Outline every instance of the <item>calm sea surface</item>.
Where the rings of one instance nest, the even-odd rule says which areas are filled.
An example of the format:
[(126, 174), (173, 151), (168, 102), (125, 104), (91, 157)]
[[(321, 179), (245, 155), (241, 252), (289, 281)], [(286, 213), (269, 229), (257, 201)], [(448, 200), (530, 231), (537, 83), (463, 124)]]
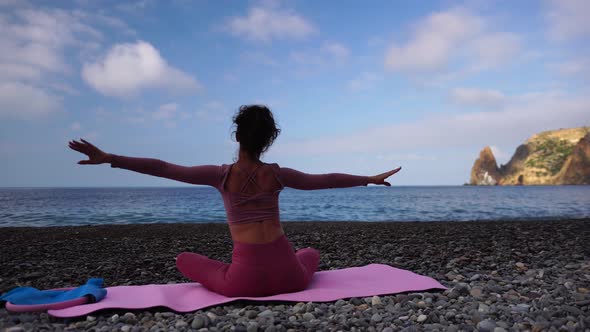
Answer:
[[(280, 193), (280, 204), (281, 220), (286, 221), (451, 221), (513, 219), (590, 218), (590, 186), (486, 187), (455, 186), (419, 187), (371, 187), (302, 191), (286, 188)], [(217, 190), (209, 187), (186, 187), (182, 188), (0, 188), (0, 226), (53, 226), (122, 223), (227, 222), (221, 197)]]

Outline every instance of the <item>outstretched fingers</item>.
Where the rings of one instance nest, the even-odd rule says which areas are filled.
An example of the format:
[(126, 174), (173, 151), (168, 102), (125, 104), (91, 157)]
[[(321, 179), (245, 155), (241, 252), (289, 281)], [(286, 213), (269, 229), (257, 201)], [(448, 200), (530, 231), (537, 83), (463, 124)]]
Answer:
[(390, 176), (400, 171), (401, 170), (401, 166), (397, 168), (391, 171), (390, 171), (388, 176)]
[(81, 138), (81, 141), (85, 143), (91, 147), (95, 148), (96, 149), (97, 149), (96, 146), (95, 146), (92, 144)]

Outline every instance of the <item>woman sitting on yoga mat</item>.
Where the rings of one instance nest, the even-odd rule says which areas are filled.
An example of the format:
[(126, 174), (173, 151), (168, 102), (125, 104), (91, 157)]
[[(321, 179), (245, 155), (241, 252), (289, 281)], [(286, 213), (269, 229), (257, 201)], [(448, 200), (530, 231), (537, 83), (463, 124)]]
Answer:
[(236, 126), (235, 137), (240, 146), (238, 161), (232, 164), (193, 166), (189, 167), (172, 164), (157, 159), (128, 157), (106, 153), (85, 140), (69, 142), (70, 148), (88, 156), (88, 160), (78, 161), (81, 165), (110, 163), (112, 168), (121, 168), (155, 176), (167, 178), (188, 183), (213, 186), (221, 193), (226, 211), (231, 235), (234, 243), (231, 264), (217, 261), (196, 253), (184, 252), (178, 255), (176, 262), (178, 270), (186, 277), (217, 293), (230, 297), (245, 296), (266, 296), (303, 290), (307, 287), (319, 265), (319, 251), (313, 248), (306, 248), (295, 251), (286, 237), (280, 224), (278, 200), (280, 191), (285, 187), (307, 190), (364, 186), (370, 183), (391, 186), (385, 179), (397, 172), (399, 168), (374, 176), (360, 176), (337, 173), (323, 174), (308, 174), (292, 169), (262, 162), (259, 157), (269, 148), (280, 132), (269, 109), (264, 106), (253, 105), (241, 107), (232, 120)]

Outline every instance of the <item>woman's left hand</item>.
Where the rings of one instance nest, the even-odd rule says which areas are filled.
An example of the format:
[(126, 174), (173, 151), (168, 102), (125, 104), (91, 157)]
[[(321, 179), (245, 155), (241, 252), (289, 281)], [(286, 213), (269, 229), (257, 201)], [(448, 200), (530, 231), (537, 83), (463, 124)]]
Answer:
[(381, 184), (387, 186), (391, 186), (391, 184), (390, 183), (385, 181), (385, 179), (401, 170), (401, 167), (399, 167), (395, 169), (378, 175), (372, 176), (369, 177), (369, 183), (376, 184)]

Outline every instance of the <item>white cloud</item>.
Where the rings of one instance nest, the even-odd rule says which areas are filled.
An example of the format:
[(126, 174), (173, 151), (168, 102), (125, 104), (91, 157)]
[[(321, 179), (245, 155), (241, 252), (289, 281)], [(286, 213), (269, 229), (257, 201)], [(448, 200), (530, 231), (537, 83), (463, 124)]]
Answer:
[[(101, 39), (103, 34), (81, 21), (79, 14), (57, 9), (48, 10), (34, 9), (18, 9), (10, 16), (0, 20), (0, 34), (4, 37), (0, 38), (0, 63), (4, 67), (11, 66), (18, 69), (22, 77), (15, 77), (15, 70), (8, 74), (4, 71), (0, 72), (0, 79), (6, 79), (8, 75), (12, 79), (30, 79), (33, 71), (37, 80), (43, 72), (67, 72), (70, 68), (64, 60), (64, 49), (68, 46), (83, 45), (85, 40)], [(23, 68), (28, 67), (28, 72)]]
[(299, 65), (306, 66), (321, 66), (323, 67), (333, 65), (338, 65), (344, 63), (347, 59), (351, 51), (347, 47), (340, 43), (328, 41), (324, 43), (317, 49), (306, 51), (293, 51), (289, 54), (290, 60)]
[(360, 76), (355, 79), (351, 80), (347, 82), (347, 87), (351, 90), (355, 91), (366, 90), (373, 88), (375, 84), (380, 78), (377, 74), (370, 72), (362, 72)]
[(194, 112), (195, 117), (203, 121), (209, 121), (207, 120), (218, 121), (227, 121), (229, 116), (229, 110), (223, 103), (219, 101), (214, 100), (206, 103), (201, 107), (199, 107), (197, 111)]
[(520, 47), (521, 41), (520, 36), (513, 33), (503, 32), (478, 36), (472, 43), (473, 48), (477, 61), (475, 65), (482, 68), (494, 67), (506, 62), (518, 53), (522, 47)]
[(40, 117), (45, 117), (61, 108), (61, 98), (32, 85), (16, 82), (0, 82), (0, 117), (6, 117), (22, 119), (32, 119)]
[(590, 75), (590, 60), (586, 58), (575, 58), (564, 62), (547, 65), (552, 69), (556, 71), (560, 74), (566, 76), (586, 76)]
[(277, 154), (298, 155), (335, 155), (345, 153), (364, 153), (390, 151), (420, 151), (432, 149), (443, 151), (470, 148), (477, 152), (484, 146), (492, 144), (503, 146), (509, 145), (515, 147), (531, 135), (546, 130), (590, 125), (590, 98), (558, 93), (543, 92), (526, 94), (511, 98), (509, 103), (497, 111), (468, 112), (452, 114), (430, 113), (415, 121), (388, 125), (386, 124), (366, 128), (340, 136), (317, 137), (308, 140), (294, 141), (283, 143), (277, 141)]
[(549, 37), (555, 40), (561, 41), (573, 39), (581, 37), (590, 36), (590, 21), (587, 14), (590, 13), (590, 1), (584, 0), (547, 0), (547, 8), (546, 17), (548, 21), (548, 33)]
[(139, 1), (130, 1), (122, 2), (116, 5), (115, 8), (122, 11), (134, 14), (142, 14), (145, 9), (146, 9), (153, 4), (153, 1), (149, 0), (141, 0)]
[(104, 34), (94, 26), (117, 27), (121, 30), (129, 29), (125, 23), (117, 19), (101, 14), (88, 13), (80, 10), (49, 9), (30, 5), (24, 2), (17, 2), (10, 11), (0, 14), (0, 57), (0, 113), (4, 116), (9, 115), (24, 119), (32, 119), (45, 116), (59, 109), (62, 103), (62, 93), (74, 94), (78, 92), (64, 81), (75, 71), (73, 61), (65, 59), (66, 53), (88, 53), (100, 47)]
[(333, 42), (325, 42), (322, 46), (320, 50), (325, 53), (331, 55), (336, 58), (345, 58), (349, 56), (350, 52), (350, 50), (342, 44), (341, 43)]
[(170, 103), (162, 105), (161, 105), (158, 110), (152, 113), (152, 118), (156, 120), (167, 120), (172, 119), (176, 116), (178, 107), (178, 104), (174, 103)]
[(452, 101), (459, 105), (481, 107), (496, 107), (500, 106), (504, 103), (506, 98), (504, 94), (499, 91), (491, 89), (463, 88), (455, 88), (450, 93)]
[(370, 47), (375, 47), (383, 45), (386, 42), (385, 39), (380, 36), (373, 36), (368, 39), (367, 44)]
[(161, 57), (159, 52), (149, 43), (142, 41), (134, 43), (117, 44), (102, 58), (96, 62), (85, 64), (82, 71), (82, 76), (87, 83), (101, 93), (105, 95), (122, 97), (137, 95), (141, 90), (149, 88), (162, 88), (188, 90), (196, 90), (201, 87), (199, 83), (189, 75), (171, 66)]
[(261, 64), (274, 67), (279, 66), (279, 62), (275, 59), (268, 55), (260, 51), (246, 51), (241, 54), (241, 57), (244, 61), (255, 64)]
[(275, 6), (260, 6), (251, 8), (250, 9), (247, 16), (239, 17), (234, 17), (228, 20), (225, 27), (229, 32), (235, 36), (242, 37), (248, 40), (269, 42), (273, 39), (302, 39), (314, 33), (316, 29), (310, 22), (293, 11), (278, 8)]
[(389, 48), (385, 57), (385, 66), (386, 70), (414, 73), (429, 73), (449, 70), (453, 65), (453, 61), (462, 60), (474, 69), (479, 69), (496, 66), (510, 60), (520, 49), (520, 39), (518, 35), (504, 32), (490, 31), (489, 26), (491, 26), (486, 18), (477, 15), (463, 8), (453, 8), (446, 11), (434, 13), (416, 23), (413, 28), (409, 40), (405, 43), (393, 43)]
[(18, 0), (0, 0), (0, 6), (10, 6), (21, 5), (24, 3), (26, 3), (26, 1)]

